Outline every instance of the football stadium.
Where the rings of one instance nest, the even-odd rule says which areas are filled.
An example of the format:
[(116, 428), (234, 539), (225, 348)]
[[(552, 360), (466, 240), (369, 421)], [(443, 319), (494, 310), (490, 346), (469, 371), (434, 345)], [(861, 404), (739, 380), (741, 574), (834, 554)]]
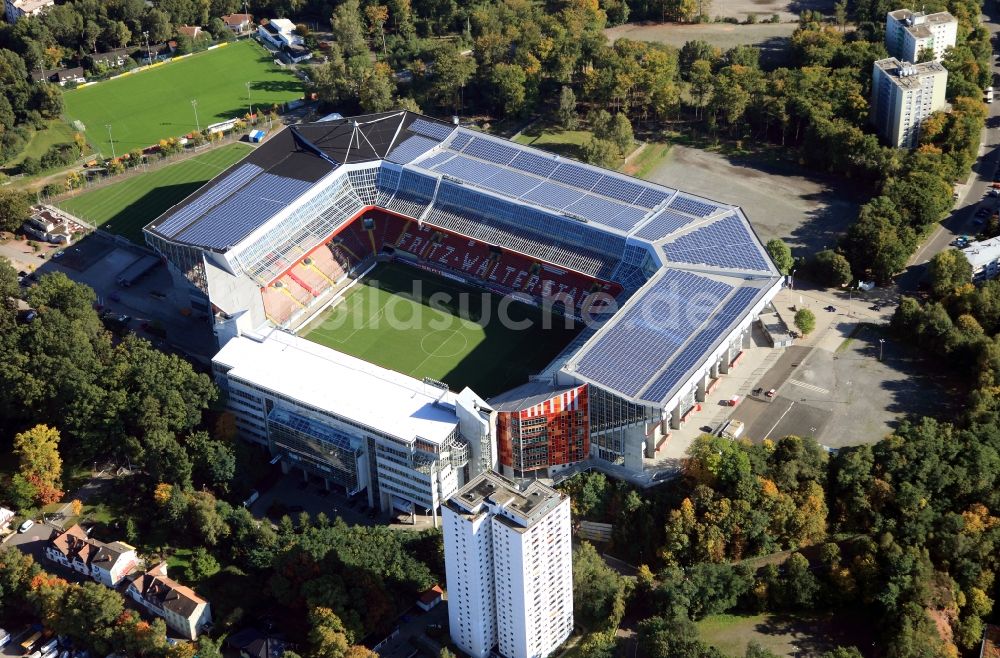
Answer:
[(577, 162), (446, 122), (403, 111), (287, 126), (243, 159), (144, 228), (147, 243), (165, 258), (177, 285), (188, 287), (193, 307), (210, 313), (221, 348), (212, 365), (243, 438), (261, 445), (285, 469), (367, 497), (375, 507), (430, 511), (482, 470), (495, 467), (514, 477), (546, 477), (582, 461), (640, 471), (748, 346), (751, 325), (781, 287), (781, 278), (741, 209)]

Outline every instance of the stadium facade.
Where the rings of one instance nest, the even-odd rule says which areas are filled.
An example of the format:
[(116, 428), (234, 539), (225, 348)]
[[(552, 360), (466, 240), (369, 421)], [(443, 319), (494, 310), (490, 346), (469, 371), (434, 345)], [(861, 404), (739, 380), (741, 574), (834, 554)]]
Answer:
[[(177, 283), (190, 289), (192, 306), (211, 312), (222, 351), (216, 361), (217, 379), (226, 386), (256, 354), (255, 348), (227, 350), (233, 340), (237, 345), (281, 343), (275, 350), (289, 349), (286, 333), (295, 333), (378, 260), (395, 259), (591, 322), (551, 364), (540, 363), (529, 396), (512, 393), (473, 407), (496, 423), (506, 414), (505, 441), (486, 458), (455, 468), (459, 487), (486, 468), (499, 465), (506, 474), (555, 469), (582, 457), (638, 470), (705, 395), (713, 379), (726, 371), (748, 344), (752, 323), (781, 287), (783, 281), (741, 209), (584, 164), (441, 121), (402, 111), (289, 126), (145, 228), (147, 243), (165, 258)], [(251, 434), (249, 416), (239, 421), (245, 437), (266, 443), (276, 457), (298, 466), (307, 450), (273, 438), (280, 430), (275, 409), (286, 408), (298, 394), (273, 390), (253, 419), (258, 435)], [(523, 411), (581, 388), (573, 404), (548, 405), (543, 431), (529, 432)], [(345, 396), (337, 404), (348, 417), (352, 402), (368, 389), (331, 388), (325, 393), (322, 379), (311, 378), (320, 396)], [(353, 445), (373, 467), (365, 427), (355, 428)], [(321, 361), (329, 349), (295, 343)], [(473, 443), (482, 439), (458, 432), (458, 442)], [(396, 373), (370, 371), (375, 378), (392, 379)], [(249, 413), (230, 396), (236, 416)], [(512, 413), (520, 425), (516, 434), (510, 432)]]

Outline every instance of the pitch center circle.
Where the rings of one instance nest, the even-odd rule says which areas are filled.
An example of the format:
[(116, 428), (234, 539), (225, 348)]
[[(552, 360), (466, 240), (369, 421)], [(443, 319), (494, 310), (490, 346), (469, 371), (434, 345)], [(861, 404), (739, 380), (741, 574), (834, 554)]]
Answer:
[[(456, 356), (464, 352), (468, 346), (468, 340), (466, 336), (453, 330), (445, 329), (440, 330), (436, 330), (425, 335), (421, 340), (420, 346), (425, 354), (432, 357), (442, 357), (444, 358)], [(438, 345), (436, 349), (428, 349), (428, 339), (441, 334), (449, 335)], [(450, 342), (456, 346), (454, 349), (446, 347)], [(447, 351), (442, 351), (441, 347), (445, 347)], [(458, 341), (454, 340), (456, 336), (459, 340)]]

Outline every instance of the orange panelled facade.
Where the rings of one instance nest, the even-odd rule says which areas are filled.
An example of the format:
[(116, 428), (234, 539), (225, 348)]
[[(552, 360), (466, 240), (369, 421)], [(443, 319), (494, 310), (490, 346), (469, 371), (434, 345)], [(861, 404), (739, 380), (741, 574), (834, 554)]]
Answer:
[(517, 411), (498, 411), (498, 439), (500, 464), (521, 473), (577, 462), (589, 456), (589, 417), (587, 385), (577, 387), (553, 393), (549, 398)]

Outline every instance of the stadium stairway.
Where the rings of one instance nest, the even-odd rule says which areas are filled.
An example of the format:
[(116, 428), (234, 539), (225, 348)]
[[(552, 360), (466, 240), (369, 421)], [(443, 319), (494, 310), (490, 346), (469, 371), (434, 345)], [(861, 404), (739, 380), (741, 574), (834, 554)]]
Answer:
[(295, 270), (301, 266), (297, 265), (287, 272), (287, 277), (296, 283), (309, 293), (313, 297), (319, 296), (320, 292), (316, 290), (306, 281), (301, 277), (299, 272)]

